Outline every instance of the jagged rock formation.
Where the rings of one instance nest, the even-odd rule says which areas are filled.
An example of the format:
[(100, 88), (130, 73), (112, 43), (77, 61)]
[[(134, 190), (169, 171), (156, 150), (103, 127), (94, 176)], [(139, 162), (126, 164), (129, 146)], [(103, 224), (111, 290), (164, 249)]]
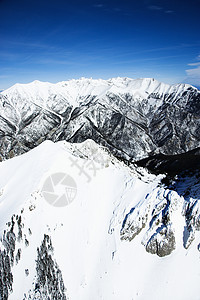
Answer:
[(133, 239), (148, 225), (149, 227), (146, 231), (144, 238), (142, 242), (146, 248), (146, 251), (151, 253), (156, 254), (161, 257), (171, 254), (174, 249), (176, 244), (175, 240), (174, 229), (172, 229), (172, 224), (171, 217), (176, 211), (178, 205), (181, 205), (181, 201), (177, 200), (178, 196), (175, 192), (161, 188), (156, 188), (152, 193), (145, 198), (143, 202), (138, 204), (137, 207), (132, 208), (129, 214), (125, 218), (122, 226), (121, 233), (121, 239), (130, 241)]
[(146, 246), (146, 250), (152, 254), (156, 254), (161, 257), (163, 257), (172, 253), (172, 252), (175, 248), (175, 239), (173, 231), (169, 228), (167, 227), (163, 227), (159, 228), (158, 232), (154, 234), (148, 242)]
[(18, 84), (3, 92), (0, 96), (0, 133), (1, 159), (9, 158), (27, 151), (36, 146), (46, 139), (50, 139), (54, 141), (64, 140), (72, 142), (81, 142), (89, 138), (100, 144), (108, 147), (116, 156), (129, 161), (136, 161), (160, 153), (167, 155), (173, 155), (187, 152), (200, 146), (200, 92), (191, 86), (182, 84), (171, 86), (160, 83), (153, 79), (143, 79), (133, 80), (126, 78), (117, 78), (106, 81), (87, 79), (75, 80), (53, 84), (39, 82), (23, 85)]
[[(182, 245), (187, 250), (195, 238), (196, 232), (200, 231), (200, 210), (199, 203), (200, 195), (199, 191), (200, 183), (199, 171), (193, 172), (186, 171), (177, 176), (167, 180), (167, 187), (158, 187), (141, 202), (131, 209), (124, 219), (121, 230), (121, 239), (124, 240), (132, 241), (138, 234), (143, 233), (143, 238), (142, 242), (148, 252), (162, 257), (171, 254), (176, 247), (176, 231), (180, 224), (175, 224), (175, 220), (182, 220), (183, 225), (181, 225), (182, 239)], [(166, 182), (166, 178), (164, 178), (163, 182)]]

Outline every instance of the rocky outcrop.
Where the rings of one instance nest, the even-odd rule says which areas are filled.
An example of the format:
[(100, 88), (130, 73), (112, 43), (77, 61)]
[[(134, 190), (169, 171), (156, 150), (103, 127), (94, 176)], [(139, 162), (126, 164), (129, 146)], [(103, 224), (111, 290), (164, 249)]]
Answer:
[(149, 240), (146, 246), (146, 251), (152, 254), (156, 254), (161, 257), (167, 256), (167, 255), (171, 254), (174, 249), (175, 251), (175, 238), (173, 230), (170, 229), (170, 227), (165, 226), (160, 228), (159, 229)]
[(167, 174), (172, 177), (176, 175), (177, 174), (183, 173), (187, 170), (199, 170), (200, 168), (200, 147), (182, 154), (172, 155), (162, 155), (164, 154), (151, 155), (147, 158), (140, 160), (136, 162), (136, 165), (141, 167), (146, 168), (153, 173), (157, 175), (160, 174)]
[(161, 257), (171, 254), (173, 250), (175, 250), (176, 246), (175, 229), (172, 227), (173, 223), (172, 221), (173, 215), (177, 213), (178, 207), (182, 205), (182, 200), (176, 192), (161, 187), (155, 189), (152, 193), (147, 195), (144, 200), (131, 210), (126, 216), (123, 222), (121, 232), (121, 239), (130, 241), (140, 234), (141, 243), (145, 246), (146, 251), (152, 254), (155, 254)]
[(199, 171), (186, 171), (170, 179), (165, 177), (163, 181), (166, 183), (154, 189), (151, 193), (146, 196), (144, 200), (131, 209), (124, 219), (122, 225), (121, 232), (121, 240), (132, 241), (138, 235), (147, 252), (161, 256), (165, 256), (170, 254), (176, 249), (176, 238), (180, 239), (180, 232), (181, 234), (182, 244), (185, 249), (187, 249), (191, 246), (197, 235), (196, 232), (200, 231), (200, 208), (199, 204), (200, 194), (200, 177)]

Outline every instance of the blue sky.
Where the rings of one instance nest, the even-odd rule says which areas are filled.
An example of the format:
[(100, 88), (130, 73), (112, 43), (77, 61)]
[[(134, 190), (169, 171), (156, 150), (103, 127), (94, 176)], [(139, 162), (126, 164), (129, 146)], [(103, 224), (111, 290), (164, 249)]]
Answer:
[(167, 83), (173, 83), (186, 82), (200, 87), (200, 20), (199, 16), (200, 6), (200, 0), (181, 1), (177, 0), (98, 0), (64, 0), (0, 0), (1, 21), (0, 26), (0, 89), (5, 89), (17, 82), (26, 83), (36, 79), (44, 81), (55, 82), (81, 77), (106, 78), (121, 76), (135, 78), (144, 77), (152, 77)]

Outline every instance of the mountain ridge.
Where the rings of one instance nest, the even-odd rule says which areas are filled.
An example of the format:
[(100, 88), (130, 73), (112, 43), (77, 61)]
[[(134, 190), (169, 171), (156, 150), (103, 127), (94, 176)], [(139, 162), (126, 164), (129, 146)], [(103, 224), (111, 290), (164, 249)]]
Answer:
[(1, 128), (0, 135), (1, 151), (0, 155), (3, 159), (23, 153), (38, 145), (44, 140), (49, 139), (54, 141), (65, 140), (71, 142), (81, 142), (91, 137), (100, 144), (105, 145), (119, 157), (128, 161), (138, 161), (151, 155), (160, 153), (168, 155), (185, 153), (200, 146), (199, 127), (199, 106), (200, 92), (195, 88), (187, 84), (167, 85), (150, 78), (143, 79), (115, 78), (108, 80), (96, 80), (83, 78), (78, 80), (72, 80), (55, 84), (45, 83), (37, 81), (24, 85), (15, 85), (1, 94), (0, 109), (0, 118)]
[(37, 88), (39, 90), (47, 89), (47, 87), (58, 88), (62, 89), (63, 87), (67, 88), (69, 86), (73, 87), (74, 84), (77, 87), (82, 86), (89, 85), (94, 87), (100, 85), (104, 85), (110, 88), (113, 86), (116, 88), (126, 88), (130, 85), (129, 93), (131, 90), (138, 90), (136, 89), (146, 90), (151, 87), (151, 93), (156, 92), (160, 85), (165, 91), (169, 89), (176, 89), (180, 88), (181, 90), (190, 88), (197, 89), (197, 88), (191, 85), (183, 83), (170, 85), (171, 84), (166, 84), (158, 81), (153, 78), (143, 78), (133, 79), (125, 77), (121, 77), (111, 78), (107, 80), (99, 79), (85, 78), (83, 77), (79, 79), (73, 79), (56, 83), (45, 82), (37, 80), (26, 84), (17, 83), (9, 88), (3, 91), (3, 94), (7, 96), (15, 90), (21, 89), (19, 93), (25, 90)]
[[(25, 154), (0, 163), (1, 221), (0, 255), (1, 259), (0, 270), (2, 277), (8, 279), (0, 282), (0, 296), (5, 299), (52, 299), (70, 299), (75, 300), (102, 299), (130, 299), (134, 297), (140, 299), (160, 299), (161, 293), (163, 299), (199, 299), (199, 259), (200, 223), (199, 188), (200, 184), (198, 174), (177, 178), (172, 187), (166, 187), (160, 182), (163, 177), (143, 173), (142, 180), (138, 178), (138, 174), (116, 159), (92, 140), (79, 144), (70, 144), (63, 141), (56, 143), (46, 141), (39, 146)], [(47, 179), (63, 172), (70, 175), (77, 183), (77, 195), (71, 203), (60, 208), (52, 205), (50, 199), (44, 196), (43, 190)], [(130, 280), (135, 283), (130, 285)], [(91, 180), (87, 175), (91, 175)]]

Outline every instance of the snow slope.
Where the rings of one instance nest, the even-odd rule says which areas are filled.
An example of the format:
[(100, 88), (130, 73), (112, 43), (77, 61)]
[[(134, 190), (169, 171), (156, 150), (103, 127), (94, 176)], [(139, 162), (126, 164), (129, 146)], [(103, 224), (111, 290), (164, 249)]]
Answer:
[[(160, 183), (162, 176), (157, 177), (144, 172), (143, 180), (139, 180), (137, 172), (132, 171), (116, 159), (104, 149), (100, 147), (91, 141), (75, 145), (64, 142), (54, 143), (47, 141), (30, 151), (18, 157), (0, 163), (0, 212), (1, 216), (0, 223), (1, 235), (3, 239), (3, 230), (14, 232), (15, 236), (14, 262), (11, 271), (13, 275), (12, 293), (9, 290), (9, 299), (47, 299), (46, 294), (50, 295), (50, 299), (64, 299), (65, 296), (54, 298), (47, 287), (47, 282), (43, 285), (37, 281), (40, 275), (45, 258), (54, 260), (54, 267), (61, 271), (65, 287), (66, 298), (74, 300), (110, 300), (155, 299), (198, 300), (200, 293), (199, 283), (200, 275), (200, 254), (197, 248), (200, 236), (197, 230), (195, 239), (188, 249), (184, 249), (182, 237), (185, 224), (185, 219), (182, 210), (185, 200), (178, 192), (165, 189)], [(169, 211), (171, 223), (165, 225), (173, 227), (176, 243), (175, 249), (168, 255), (163, 257), (147, 252), (145, 244), (157, 228), (153, 222), (155, 218), (155, 210), (157, 216), (163, 212), (167, 200), (170, 200)], [(58, 173), (64, 173), (70, 175), (76, 183), (77, 189), (76, 197), (72, 203), (61, 208), (50, 205), (46, 200), (42, 191), (47, 178)], [(54, 250), (48, 250), (51, 255), (42, 256), (39, 264), (37, 264), (40, 246), (44, 240), (44, 234), (49, 235)], [(146, 213), (147, 217), (145, 225), (134, 238), (130, 238), (130, 229), (127, 225), (127, 220), (135, 223), (135, 228), (141, 225), (141, 219)], [(1, 252), (6, 247), (1, 241)], [(40, 284), (40, 289), (35, 288)], [(19, 235), (21, 227), (21, 239)]]

